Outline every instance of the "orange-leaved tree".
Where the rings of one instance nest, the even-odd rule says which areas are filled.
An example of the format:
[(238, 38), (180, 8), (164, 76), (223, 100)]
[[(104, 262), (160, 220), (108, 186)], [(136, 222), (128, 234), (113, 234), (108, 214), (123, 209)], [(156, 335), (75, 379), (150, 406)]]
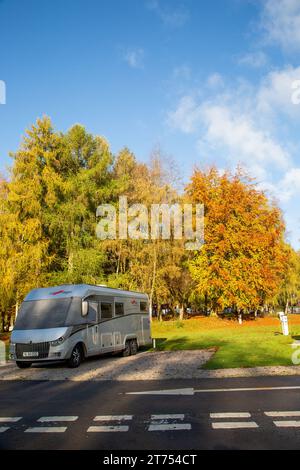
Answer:
[(270, 203), (264, 193), (258, 190), (254, 182), (239, 168), (234, 175), (228, 172), (221, 173), (214, 166), (206, 171), (196, 169), (186, 190), (187, 198), (191, 203), (204, 203), (205, 225), (205, 244), (189, 264), (191, 274), (196, 283), (197, 293), (205, 297), (210, 308), (214, 311), (219, 312), (227, 307), (233, 308), (238, 312), (255, 310), (273, 297), (280, 287), (286, 270), (288, 256), (284, 242), (284, 225), (281, 213), (274, 203)]

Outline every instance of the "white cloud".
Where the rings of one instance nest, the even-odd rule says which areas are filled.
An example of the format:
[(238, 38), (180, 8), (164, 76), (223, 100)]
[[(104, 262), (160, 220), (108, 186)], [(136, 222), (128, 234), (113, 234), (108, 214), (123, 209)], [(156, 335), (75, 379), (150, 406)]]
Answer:
[[(282, 169), (289, 166), (292, 160), (291, 153), (296, 151), (298, 143), (292, 140), (285, 141), (282, 134), (288, 134), (291, 129), (296, 127), (300, 120), (300, 105), (292, 104), (293, 84), (300, 75), (300, 68), (288, 66), (280, 70), (274, 70), (263, 77), (256, 88), (246, 81), (237, 79), (235, 83), (227, 85), (223, 77), (217, 74), (208, 77), (202, 89), (201, 95), (185, 94), (179, 101), (176, 107), (168, 115), (168, 124), (172, 127), (178, 129), (187, 134), (195, 133), (200, 142), (202, 152), (205, 145), (209, 146), (208, 151), (217, 146), (223, 146), (229, 158), (233, 161), (239, 160), (248, 164), (250, 158), (253, 167), (255, 162), (265, 169), (272, 160), (277, 169)], [(262, 170), (257, 173), (263, 174)]]
[(287, 171), (277, 187), (278, 189), (278, 196), (281, 201), (285, 202), (289, 201), (292, 197), (300, 195), (300, 168), (292, 168)]
[(223, 80), (222, 76), (218, 73), (213, 73), (215, 74), (210, 75), (207, 80), (207, 84), (210, 88), (214, 88), (223, 86)]
[(300, 68), (287, 65), (278, 70), (274, 69), (267, 73), (255, 84), (240, 78), (228, 80), (217, 73), (210, 76), (195, 88), (192, 75), (188, 90), (186, 83), (184, 92), (167, 115), (167, 122), (170, 128), (183, 133), (193, 140), (202, 163), (211, 163), (233, 171), (239, 163), (256, 179), (259, 188), (266, 191), (270, 197), (274, 197), (283, 209), (291, 243), (296, 248), (300, 248), (300, 219), (297, 218), (300, 193), (300, 144), (299, 137), (300, 115), (300, 105), (293, 104), (292, 97), (295, 92), (293, 85), (300, 77)]
[(262, 27), (265, 33), (266, 39), (268, 42), (280, 45), (283, 49), (295, 51), (300, 49), (300, 4), (299, 0), (265, 0), (262, 2), (263, 8), (261, 20)]
[(281, 203), (285, 205), (290, 202), (292, 198), (299, 197), (300, 193), (300, 167), (290, 167), (276, 183), (268, 181), (261, 181), (259, 184), (259, 188), (265, 191), (270, 195), (274, 197)]
[(238, 64), (240, 65), (249, 67), (254, 68), (258, 68), (262, 67), (266, 65), (268, 61), (267, 57), (265, 53), (261, 51), (257, 51), (257, 52), (248, 53), (238, 58)]
[(167, 120), (169, 125), (173, 128), (178, 129), (184, 133), (190, 134), (195, 132), (199, 123), (201, 119), (202, 112), (201, 107), (198, 106), (196, 101), (193, 97), (189, 96), (183, 96), (180, 100), (176, 109), (168, 114)]
[(189, 80), (191, 77), (191, 70), (189, 66), (185, 65), (181, 65), (179, 66), (174, 68), (172, 75), (174, 79), (178, 79)]
[[(264, 116), (258, 119), (256, 111), (257, 105), (257, 95), (253, 96), (251, 86), (249, 89), (243, 82), (233, 93), (230, 89), (218, 94), (213, 89), (213, 95), (202, 100), (190, 95), (183, 96), (179, 101), (175, 109), (168, 114), (168, 123), (172, 128), (177, 129), (186, 134), (194, 134), (197, 141), (197, 146), (206, 157), (216, 154), (223, 155), (229, 166), (235, 166), (239, 163), (243, 164), (251, 173), (260, 179), (267, 178), (269, 165), (280, 171), (285, 171), (290, 165), (291, 157), (288, 149), (278, 141), (269, 128), (260, 124), (264, 121)], [(223, 88), (223, 79), (220, 83)]]
[(277, 200), (285, 210), (288, 229), (291, 235), (294, 246), (299, 246), (300, 232), (294, 217), (300, 194), (300, 167), (298, 130), (300, 122), (300, 105), (292, 104), (293, 82), (300, 77), (300, 68), (287, 66), (280, 70), (274, 70), (263, 77), (256, 87), (244, 80), (238, 79), (229, 85), (223, 77), (213, 80), (209, 77), (197, 92), (186, 92), (168, 114), (168, 123), (170, 127), (193, 137), (201, 159), (233, 170), (239, 163), (258, 181), (259, 187)]
[(291, 86), (296, 76), (300, 76), (300, 68), (286, 67), (285, 69), (271, 72), (263, 78), (256, 89), (244, 80), (238, 80), (229, 87), (223, 78), (216, 80), (215, 86), (212, 90), (210, 76), (202, 90), (202, 94), (186, 94), (182, 96), (173, 110), (168, 113), (168, 123), (171, 128), (179, 130), (183, 133), (193, 135), (198, 149), (203, 157), (210, 161), (216, 160), (232, 169), (238, 164), (242, 164), (252, 175), (256, 177), (263, 187), (274, 193), (279, 190), (281, 195), (280, 199), (285, 202), (289, 200), (296, 194), (300, 194), (300, 169), (295, 165), (293, 157), (297, 157), (297, 142), (292, 139), (284, 138), (281, 133), (283, 127), (289, 128), (296, 125), (300, 120), (300, 106), (293, 105), (291, 101), (292, 90)]
[(233, 111), (227, 106), (211, 105), (204, 105), (202, 114), (205, 131), (204, 136), (204, 141), (211, 145), (216, 145), (222, 148), (227, 152), (232, 163), (242, 163), (248, 168), (260, 173), (260, 177), (265, 174), (265, 169), (269, 164), (273, 164), (278, 168), (282, 169), (287, 167), (289, 159), (289, 154), (266, 130), (260, 129), (249, 115), (239, 114)]
[(257, 94), (257, 109), (259, 113), (264, 113), (269, 116), (273, 114), (273, 116), (284, 113), (292, 117), (300, 116), (300, 106), (293, 104), (292, 98), (294, 90), (292, 85), (295, 81), (300, 79), (300, 67), (295, 68), (290, 66), (288, 66), (281, 70), (273, 71), (266, 76), (262, 81)]
[(132, 49), (127, 49), (124, 53), (123, 58), (131, 68), (137, 68), (135, 69), (143, 68), (144, 52), (145, 51), (141, 48), (130, 48)]
[(190, 15), (188, 10), (185, 6), (171, 8), (171, 7), (162, 4), (161, 0), (149, 0), (147, 4), (148, 9), (154, 12), (165, 25), (171, 27), (176, 28), (181, 27), (185, 25), (189, 19)]

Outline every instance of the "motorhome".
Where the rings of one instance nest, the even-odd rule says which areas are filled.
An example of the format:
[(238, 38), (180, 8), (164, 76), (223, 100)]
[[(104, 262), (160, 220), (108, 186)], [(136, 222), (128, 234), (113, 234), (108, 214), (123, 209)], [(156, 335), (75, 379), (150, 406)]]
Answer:
[(49, 288), (41, 288), (32, 290), (26, 297), (20, 308), (11, 336), (10, 351), (10, 358), (16, 361), (17, 366), (21, 368), (31, 367), (31, 363), (51, 361), (66, 361), (70, 367), (78, 367), (84, 358), (107, 353), (119, 353), (124, 356), (135, 355), (139, 347), (152, 344), (151, 338), (148, 295), (142, 293), (89, 285), (83, 285), (65, 285)]

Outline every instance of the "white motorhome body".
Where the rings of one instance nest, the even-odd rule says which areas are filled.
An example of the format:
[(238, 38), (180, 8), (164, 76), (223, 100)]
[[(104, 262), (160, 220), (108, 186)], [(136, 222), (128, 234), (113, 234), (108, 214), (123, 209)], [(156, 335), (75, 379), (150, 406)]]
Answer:
[(151, 339), (148, 296), (142, 293), (89, 285), (63, 285), (58, 287), (36, 289), (32, 290), (26, 297), (20, 308), (11, 337), (10, 358), (16, 360), (18, 367), (28, 367), (34, 362), (40, 362), (62, 360), (68, 360), (70, 367), (77, 367), (83, 358), (106, 353), (122, 352), (124, 356), (136, 353), (140, 346), (151, 344)]

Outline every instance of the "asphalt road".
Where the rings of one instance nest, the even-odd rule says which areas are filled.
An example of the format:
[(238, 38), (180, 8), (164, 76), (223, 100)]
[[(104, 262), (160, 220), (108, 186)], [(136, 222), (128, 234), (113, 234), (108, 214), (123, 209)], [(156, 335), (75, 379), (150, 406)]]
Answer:
[[(182, 380), (123, 382), (16, 381), (0, 382), (0, 449), (71, 449), (120, 450), (153, 449), (157, 450), (248, 449), (300, 449), (300, 377), (257, 377), (257, 378)], [(139, 392), (151, 392), (146, 395)]]

